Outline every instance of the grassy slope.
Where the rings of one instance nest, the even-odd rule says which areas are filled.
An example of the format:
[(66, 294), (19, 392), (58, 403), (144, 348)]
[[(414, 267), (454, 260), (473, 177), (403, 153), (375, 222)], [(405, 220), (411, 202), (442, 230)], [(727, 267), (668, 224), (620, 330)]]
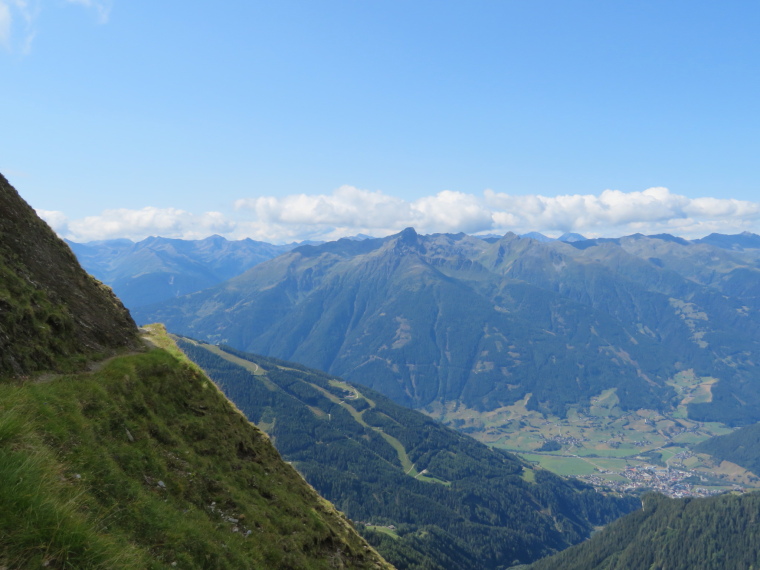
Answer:
[(59, 377), (45, 383), (0, 385), (0, 566), (70, 568), (159, 568), (176, 566), (182, 568), (379, 568), (387, 566), (352, 529), (344, 517), (316, 494), (291, 467), (283, 462), (267, 438), (241, 416), (202, 374), (163, 349), (115, 359), (93, 374)]

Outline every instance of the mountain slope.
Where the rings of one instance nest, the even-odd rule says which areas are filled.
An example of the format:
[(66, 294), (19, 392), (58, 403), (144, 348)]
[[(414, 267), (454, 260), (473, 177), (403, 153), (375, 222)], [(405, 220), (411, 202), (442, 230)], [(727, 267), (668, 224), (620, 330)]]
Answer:
[[(161, 327), (154, 326), (148, 342), (164, 347), (138, 351), (138, 330), (109, 289), (98, 284), (78, 266), (72, 253), (2, 179), (0, 199), (3, 214), (0, 238), (2, 298), (3, 367), (0, 371), (0, 568), (258, 568), (390, 568), (341, 515), (280, 458), (266, 436), (248, 422), (211, 382), (176, 349)], [(102, 359), (107, 351), (131, 346), (131, 352)], [(74, 364), (88, 365), (88, 372), (71, 373)], [(26, 373), (48, 371), (31, 379)]]
[(760, 563), (760, 521), (757, 514), (760, 510), (760, 492), (742, 495), (725, 495), (702, 499), (668, 499), (659, 495), (644, 496), (644, 509), (621, 518), (596, 534), (589, 541), (531, 565), (531, 570), (626, 570), (634, 568), (666, 568), (670, 570), (741, 570), (758, 567)]
[(595, 526), (604, 524), (639, 506), (638, 499), (605, 496), (574, 480), (565, 480), (541, 469), (532, 469), (512, 455), (488, 447), (439, 424), (420, 413), (400, 407), (378, 393), (298, 365), (179, 338), (178, 346), (204, 370), (250, 419), (266, 430), (286, 460), (292, 462), (311, 484), (349, 516), (370, 526), (361, 527), (366, 537), (377, 546), (381, 554), (402, 569), (496, 569), (536, 559), (587, 538)]
[(726, 235), (713, 233), (706, 237), (695, 241), (698, 243), (706, 243), (727, 249), (736, 250), (754, 249), (759, 251), (760, 247), (760, 236), (746, 231), (740, 234)]
[(739, 429), (730, 434), (714, 437), (702, 442), (695, 447), (695, 451), (708, 454), (720, 460), (729, 461), (747, 469), (760, 477), (760, 424), (754, 424)]
[(623, 409), (672, 409), (677, 395), (667, 382), (679, 371), (692, 368), (697, 376), (718, 378), (709, 401), (689, 404), (689, 413), (696, 419), (739, 424), (760, 420), (760, 389), (755, 381), (760, 351), (760, 301), (754, 286), (760, 273), (754, 256), (662, 236), (546, 243), (509, 234), (494, 243), (459, 234), (420, 236), (410, 228), (394, 236), (356, 243), (348, 240), (297, 248), (217, 287), (135, 312), (139, 322), (162, 321), (174, 332), (302, 363), (371, 387), (410, 407), (433, 409), (454, 401), (479, 411), (492, 410), (528, 398), (528, 407), (563, 416), (571, 406), (587, 409), (591, 398), (614, 388)]
[(129, 240), (111, 240), (81, 244), (68, 242), (84, 268), (98, 279), (112, 287), (121, 300), (131, 309), (169, 299), (210, 287), (240, 274), (253, 266), (294, 248), (299, 244), (275, 245), (249, 239), (230, 241), (217, 235), (201, 240), (185, 240), (153, 237), (134, 243)]
[(46, 369), (74, 366), (77, 358), (134, 346), (137, 342), (136, 328), (129, 314), (118, 299), (105, 287), (80, 268), (72, 252), (36, 214), (0, 174), (0, 310), (0, 377), (10, 374), (20, 375)]
[(92, 374), (71, 375), (40, 384), (0, 385), (0, 563), (13, 568), (49, 567), (70, 568), (284, 568), (385, 567), (340, 514), (312, 490), (290, 466), (284, 463), (267, 439), (250, 425), (199, 372), (162, 349), (143, 354), (119, 357)]

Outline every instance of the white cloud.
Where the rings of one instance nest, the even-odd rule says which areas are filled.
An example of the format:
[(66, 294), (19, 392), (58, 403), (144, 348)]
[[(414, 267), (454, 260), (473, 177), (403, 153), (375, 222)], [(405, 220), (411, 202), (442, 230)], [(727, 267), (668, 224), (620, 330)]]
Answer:
[(559, 233), (572, 231), (594, 235), (620, 235), (637, 232), (646, 233), (674, 232), (685, 237), (693, 237), (704, 228), (720, 228), (729, 233), (738, 229), (757, 228), (760, 218), (760, 203), (730, 199), (708, 198), (693, 199), (672, 193), (666, 188), (657, 187), (638, 192), (623, 192), (616, 190), (606, 190), (599, 195), (562, 195), (553, 197), (537, 196), (515, 196), (487, 190), (484, 195), (486, 202), (492, 207), (495, 224), (499, 229), (513, 227), (520, 231), (530, 228)]
[(199, 215), (175, 208), (164, 208), (146, 207), (138, 210), (122, 209), (107, 210), (96, 216), (91, 216), (76, 220), (69, 220), (61, 212), (37, 211), (62, 237), (79, 242), (84, 242), (103, 239), (124, 238), (139, 240), (152, 235), (175, 238), (200, 239), (213, 234), (230, 234), (236, 227), (219, 212), (209, 212)]
[(310, 228), (321, 227), (330, 231), (341, 227), (357, 229), (353, 233), (391, 232), (411, 225), (424, 232), (457, 232), (462, 231), (475, 232), (489, 229), (492, 224), (491, 216), (481, 199), (473, 195), (450, 191), (445, 191), (410, 202), (375, 191), (368, 191), (349, 186), (344, 186), (329, 195), (312, 195), (300, 194), (277, 198), (272, 196), (238, 200), (235, 204), (236, 209), (251, 211), (257, 220), (266, 224), (295, 225)]
[(493, 225), (493, 218), (491, 213), (481, 199), (473, 195), (450, 191), (442, 191), (435, 195), (417, 200), (412, 203), (413, 212), (418, 212), (422, 217), (420, 225), (421, 229), (426, 232), (459, 232), (474, 233), (491, 229)]
[(99, 22), (102, 23), (107, 23), (109, 19), (112, 6), (112, 2), (105, 0), (66, 0), (68, 3), (82, 6), (94, 10), (98, 16)]
[(11, 31), (12, 17), (10, 7), (4, 2), (0, 2), (0, 44), (6, 49), (10, 49)]
[(235, 209), (253, 211), (258, 219), (264, 222), (310, 225), (317, 224), (337, 225), (356, 224), (374, 226), (383, 226), (387, 219), (406, 209), (404, 200), (376, 192), (367, 191), (344, 185), (330, 195), (314, 195), (300, 194), (287, 196), (282, 198), (272, 197), (265, 197), (242, 199), (235, 202)]
[(50, 227), (60, 235), (65, 237), (69, 232), (67, 216), (62, 212), (58, 211), (41, 210), (37, 209), (36, 212)]
[[(24, 54), (29, 53), (33, 41), (36, 35), (36, 23), (42, 10), (43, 0), (0, 0), (0, 46), (8, 52), (18, 52)], [(109, 18), (112, 6), (112, 0), (66, 0), (67, 4), (78, 5), (95, 12), (100, 23), (106, 23)]]
[(7, 52), (18, 51), (24, 53), (28, 52), (35, 34), (34, 23), (39, 12), (38, 2), (31, 0), (0, 0), (0, 44)]
[(710, 197), (692, 198), (672, 193), (667, 188), (652, 188), (637, 192), (606, 190), (598, 194), (545, 196), (537, 195), (518, 196), (486, 190), (481, 196), (448, 190), (414, 200), (406, 200), (379, 192), (344, 186), (329, 194), (296, 194), (282, 197), (266, 196), (239, 199), (234, 204), (235, 210), (229, 213), (209, 212), (197, 215), (180, 209), (147, 207), (139, 210), (118, 209), (77, 220), (67, 220), (61, 212), (39, 212), (58, 233), (75, 241), (126, 237), (137, 240), (152, 235), (192, 239), (202, 238), (215, 233), (234, 239), (246, 237), (278, 243), (308, 239), (329, 240), (361, 233), (377, 236), (389, 235), (412, 225), (421, 233), (450, 232), (495, 233), (539, 231), (554, 236), (570, 231), (581, 233), (589, 237), (668, 233), (688, 238), (701, 237), (713, 232), (736, 233), (743, 231), (760, 232), (760, 203)]
[(744, 219), (757, 219), (760, 215), (760, 203), (754, 202), (743, 201), (732, 199), (719, 199), (706, 197), (708, 198), (698, 198), (691, 201), (683, 210), (687, 213), (699, 217), (727, 218)]

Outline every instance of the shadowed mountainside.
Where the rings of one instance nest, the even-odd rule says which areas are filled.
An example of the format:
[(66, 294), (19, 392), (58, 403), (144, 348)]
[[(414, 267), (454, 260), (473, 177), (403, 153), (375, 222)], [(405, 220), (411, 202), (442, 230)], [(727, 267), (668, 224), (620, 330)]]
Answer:
[(76, 358), (137, 345), (137, 329), (128, 312), (110, 290), (82, 270), (70, 249), (36, 214), (4, 177), (0, 176), (0, 376), (27, 374), (31, 372), (71, 365)]

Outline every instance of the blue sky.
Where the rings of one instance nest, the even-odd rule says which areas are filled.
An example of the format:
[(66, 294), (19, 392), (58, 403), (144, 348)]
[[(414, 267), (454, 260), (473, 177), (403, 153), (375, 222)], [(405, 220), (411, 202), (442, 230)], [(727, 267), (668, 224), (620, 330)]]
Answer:
[(755, 2), (479, 1), (231, 1), (218, 6), (200, 2), (100, 0), (0, 0), (0, 170), (61, 234), (78, 240), (155, 235), (202, 237), (211, 233), (276, 241), (367, 233), (380, 236), (413, 224), (421, 231), (518, 232), (537, 230), (554, 236), (569, 230), (597, 236), (666, 231), (693, 238), (712, 232), (760, 231), (760, 40), (760, 4)]

